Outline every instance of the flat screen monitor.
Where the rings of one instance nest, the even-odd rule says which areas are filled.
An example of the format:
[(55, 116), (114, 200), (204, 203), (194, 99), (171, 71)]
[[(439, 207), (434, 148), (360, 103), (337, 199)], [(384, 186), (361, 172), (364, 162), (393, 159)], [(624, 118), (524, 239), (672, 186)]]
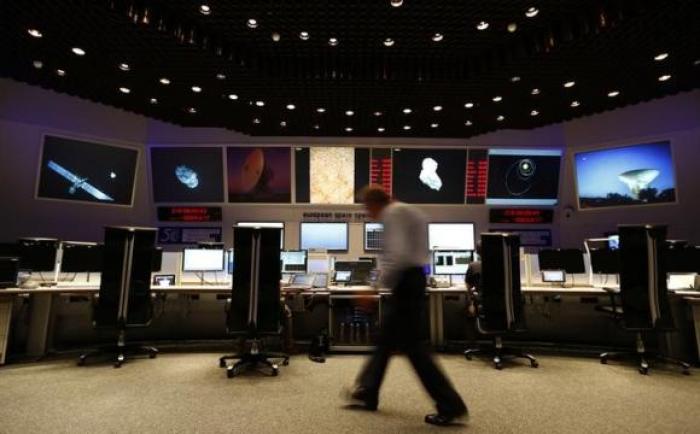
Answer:
[(20, 266), (21, 270), (26, 270), (34, 272), (47, 272), (54, 271), (56, 267), (57, 251), (59, 243), (57, 239), (43, 238), (27, 238), (19, 240)]
[(364, 223), (364, 251), (379, 251), (383, 249), (383, 223)]
[(287, 147), (228, 147), (227, 151), (228, 201), (234, 203), (289, 203), (291, 199), (291, 148)]
[(557, 204), (562, 151), (557, 149), (538, 150), (532, 149), (489, 149), (487, 205), (511, 205), (552, 206)]
[(314, 276), (313, 287), (316, 288), (326, 288), (328, 285), (328, 275), (324, 273), (320, 274), (315, 274)]
[(315, 223), (301, 223), (300, 232), (300, 248), (306, 250), (317, 249), (329, 251), (343, 252), (348, 250), (348, 223)]
[(284, 273), (307, 273), (307, 259), (308, 261), (307, 251), (303, 250), (289, 250), (280, 252), (281, 270)]
[(183, 271), (188, 272), (222, 271), (224, 270), (224, 250), (202, 249), (184, 249), (183, 254)]
[(474, 223), (429, 223), (428, 228), (429, 246), (430, 250), (475, 250), (474, 231)]
[(328, 257), (318, 258), (311, 257), (307, 259), (307, 269), (309, 273), (328, 273), (330, 269), (329, 265), (329, 261)]
[(237, 222), (235, 226), (242, 227), (247, 227), (270, 228), (281, 228), (281, 236), (280, 249), (284, 248), (284, 222), (264, 222), (246, 221), (244, 222)]
[(131, 206), (133, 201), (136, 174), (139, 155), (138, 149), (97, 143), (45, 135), (37, 188), (37, 197), (42, 198), (94, 203)]
[(465, 275), (468, 269), (468, 264), (473, 261), (473, 255), (471, 251), (463, 250), (459, 251), (455, 250), (450, 251), (446, 250), (438, 250), (433, 252), (433, 269), (435, 275)]
[(392, 171), (393, 185), (393, 196), (402, 201), (409, 203), (442, 204), (465, 204), (466, 168), (466, 150), (454, 149), (413, 149), (405, 148), (394, 150)]
[(292, 276), (291, 285), (294, 286), (306, 286), (310, 287), (313, 286), (315, 276), (311, 274), (296, 274)]
[(103, 267), (102, 258), (102, 252), (103, 246), (96, 243), (63, 242), (62, 247), (61, 272), (68, 273), (93, 272), (101, 272)]
[(598, 274), (618, 274), (620, 269), (619, 264), (619, 252), (617, 249), (603, 248), (590, 248), (590, 260), (592, 272)]
[(0, 257), (0, 288), (9, 288), (17, 286), (17, 279), (19, 271), (19, 257)]
[(676, 202), (676, 181), (670, 141), (660, 142), (584, 152), (575, 155), (576, 182), (578, 194), (579, 208), (584, 209), (636, 205), (672, 203)]
[(152, 147), (151, 152), (151, 170), (154, 201), (158, 203), (168, 202), (175, 203), (179, 202), (190, 203), (217, 203), (223, 201), (223, 164), (222, 149), (218, 147)]
[(538, 251), (539, 270), (563, 270), (567, 273), (572, 274), (578, 274), (585, 273), (585, 267), (582, 250), (577, 249), (546, 249)]
[(546, 270), (542, 272), (542, 281), (546, 283), (566, 283), (566, 275), (565, 271), (561, 270)]
[(339, 271), (335, 271), (334, 280), (335, 282), (342, 283), (348, 283), (351, 281), (352, 275), (352, 271), (348, 270), (337, 270)]

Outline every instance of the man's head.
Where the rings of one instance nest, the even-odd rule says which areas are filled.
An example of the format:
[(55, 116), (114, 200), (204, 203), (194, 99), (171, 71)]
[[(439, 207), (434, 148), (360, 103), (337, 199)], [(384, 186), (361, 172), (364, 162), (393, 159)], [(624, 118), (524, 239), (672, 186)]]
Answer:
[(374, 220), (378, 219), (385, 207), (391, 203), (391, 198), (384, 190), (381, 186), (371, 185), (364, 188), (361, 193), (361, 196), (369, 217)]

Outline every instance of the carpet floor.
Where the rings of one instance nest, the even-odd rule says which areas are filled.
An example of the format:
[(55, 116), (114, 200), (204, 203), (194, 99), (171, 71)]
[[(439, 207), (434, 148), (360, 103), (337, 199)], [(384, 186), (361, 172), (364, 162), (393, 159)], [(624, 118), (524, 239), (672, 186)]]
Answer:
[(468, 421), (452, 427), (441, 428), (425, 425), (423, 416), (434, 409), (405, 358), (397, 357), (391, 361), (382, 392), (379, 412), (371, 413), (346, 408), (340, 394), (342, 387), (352, 383), (365, 358), (359, 355), (334, 355), (324, 364), (313, 363), (303, 356), (294, 357), (289, 366), (280, 367), (279, 377), (264, 377), (253, 372), (228, 380), (223, 369), (218, 368), (218, 353), (165, 353), (154, 360), (142, 359), (127, 362), (120, 370), (99, 363), (77, 368), (75, 360), (62, 359), (32, 364), (17, 364), (0, 368), (0, 433), (96, 433), (109, 432), (132, 433), (310, 433), (419, 433), (439, 430), (481, 433), (700, 433), (700, 371), (694, 370), (691, 376), (683, 376), (676, 368), (652, 369), (649, 376), (639, 375), (633, 366), (620, 364), (600, 365), (596, 359), (550, 356), (540, 357), (540, 369), (533, 369), (524, 364), (507, 365), (503, 371), (494, 370), (483, 360), (466, 361), (461, 356), (443, 355), (437, 358), (469, 406), (471, 415)]

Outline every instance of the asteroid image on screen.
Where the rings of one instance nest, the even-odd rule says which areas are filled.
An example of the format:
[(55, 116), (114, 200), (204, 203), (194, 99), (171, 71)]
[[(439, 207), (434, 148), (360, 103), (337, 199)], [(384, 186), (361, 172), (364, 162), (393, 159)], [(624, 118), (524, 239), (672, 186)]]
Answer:
[(153, 147), (151, 151), (151, 167), (154, 202), (221, 202), (223, 198), (223, 165), (221, 148), (215, 147)]
[(139, 151), (135, 149), (100, 144), (65, 138), (45, 136), (37, 192), (37, 197), (118, 205), (132, 205), (136, 169)]
[(547, 150), (489, 149), (487, 205), (556, 205), (558, 199), (559, 179), (562, 151), (553, 149)]
[(577, 185), (580, 208), (585, 209), (617, 206), (671, 203), (676, 202), (676, 187), (670, 143), (668, 141), (586, 152), (576, 154), (575, 158)]
[(465, 194), (466, 150), (448, 150), (406, 149), (393, 151), (393, 166), (392, 170), (393, 188), (393, 195), (396, 199), (410, 203), (443, 204), (463, 204), (465, 200)]
[(312, 204), (352, 204), (354, 200), (354, 167), (355, 149), (348, 147), (311, 147), (309, 160), (310, 200)]
[(278, 203), (291, 202), (291, 148), (273, 147), (229, 147), (227, 151), (227, 166), (229, 202)]

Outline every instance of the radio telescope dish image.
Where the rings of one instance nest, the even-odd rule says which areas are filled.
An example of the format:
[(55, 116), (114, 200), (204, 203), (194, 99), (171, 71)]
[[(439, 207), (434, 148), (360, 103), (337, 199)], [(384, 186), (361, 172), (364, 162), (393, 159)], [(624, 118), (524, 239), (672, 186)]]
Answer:
[(422, 161), (422, 169), (419, 176), (420, 181), (426, 185), (433, 190), (440, 191), (442, 187), (442, 181), (437, 173), (438, 165), (437, 161), (432, 158), (428, 157)]
[(189, 188), (194, 189), (198, 187), (199, 183), (198, 174), (193, 170), (187, 166), (183, 165), (178, 165), (175, 169), (175, 174), (178, 180), (183, 184)]

